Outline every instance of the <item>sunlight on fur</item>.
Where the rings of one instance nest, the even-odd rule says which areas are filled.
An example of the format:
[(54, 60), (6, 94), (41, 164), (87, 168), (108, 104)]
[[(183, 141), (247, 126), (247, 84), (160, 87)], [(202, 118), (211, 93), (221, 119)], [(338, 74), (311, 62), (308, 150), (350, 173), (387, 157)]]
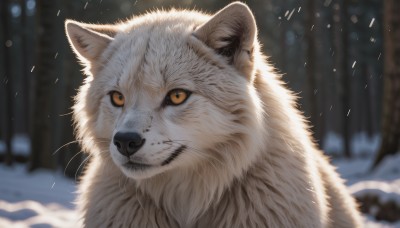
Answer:
[(295, 97), (286, 88), (280, 78), (266, 62), (257, 40), (257, 27), (251, 11), (245, 4), (237, 2), (229, 5), (212, 16), (194, 11), (154, 11), (119, 24), (109, 25), (85, 24), (70, 20), (66, 21), (66, 32), (72, 48), (83, 65), (86, 78), (75, 99), (74, 114), (78, 140), (82, 141), (83, 148), (91, 157), (80, 185), (80, 194), (78, 202), (84, 225), (88, 227), (342, 227), (360, 227), (360, 216), (355, 203), (332, 166), (314, 144), (306, 122), (295, 106)]

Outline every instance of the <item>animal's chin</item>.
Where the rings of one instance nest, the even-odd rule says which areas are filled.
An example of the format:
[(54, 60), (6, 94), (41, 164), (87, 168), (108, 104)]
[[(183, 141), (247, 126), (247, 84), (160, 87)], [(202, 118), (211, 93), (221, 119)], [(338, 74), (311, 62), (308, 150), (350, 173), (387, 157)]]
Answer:
[(129, 161), (125, 163), (121, 166), (124, 168), (128, 170), (133, 172), (136, 171), (144, 171), (144, 170), (152, 168), (152, 165), (140, 163), (132, 162), (133, 161)]
[(154, 176), (160, 173), (160, 171), (156, 166), (147, 164), (132, 162), (133, 161), (129, 161), (125, 163), (120, 165), (120, 167), (122, 171), (127, 177), (140, 180), (141, 179), (146, 179)]

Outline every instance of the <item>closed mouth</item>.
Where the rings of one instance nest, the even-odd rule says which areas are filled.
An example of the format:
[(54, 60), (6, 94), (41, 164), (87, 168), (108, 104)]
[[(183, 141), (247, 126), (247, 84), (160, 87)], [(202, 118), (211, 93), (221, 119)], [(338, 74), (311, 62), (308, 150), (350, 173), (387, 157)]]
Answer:
[(151, 166), (151, 165), (139, 163), (128, 161), (130, 162), (125, 163), (123, 166), (123, 167), (128, 169), (131, 170), (143, 170), (147, 168), (150, 168)]
[(169, 164), (174, 160), (182, 153), (183, 153), (184, 150), (188, 148), (187, 147), (186, 145), (182, 145), (174, 151), (167, 159), (163, 161), (161, 165), (164, 166)]

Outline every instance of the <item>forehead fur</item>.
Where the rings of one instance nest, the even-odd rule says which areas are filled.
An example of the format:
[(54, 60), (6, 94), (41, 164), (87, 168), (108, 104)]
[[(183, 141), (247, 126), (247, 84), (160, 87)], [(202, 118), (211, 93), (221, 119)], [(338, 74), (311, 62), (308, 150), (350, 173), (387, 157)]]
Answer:
[[(209, 16), (196, 12), (171, 10), (173, 11), (160, 11), (152, 12), (142, 16), (136, 17), (120, 25), (121, 29), (104, 53), (101, 65), (108, 65), (116, 68), (106, 70), (111, 72), (120, 76), (127, 76), (127, 74), (135, 74), (135, 79), (145, 74), (150, 75), (164, 73), (166, 65), (171, 65), (167, 61), (177, 63), (174, 61), (170, 61), (171, 57), (177, 57), (173, 60), (179, 59), (182, 52), (182, 44), (184, 44), (195, 28), (207, 20)], [(153, 85), (162, 85), (162, 81), (155, 81), (147, 80), (146, 84)], [(145, 65), (149, 65), (150, 60), (153, 69), (140, 69)], [(152, 79), (161, 79), (158, 77), (152, 77)]]
[[(200, 89), (195, 85), (207, 83), (214, 86), (215, 84), (210, 76), (218, 74), (218, 81), (231, 81), (229, 74), (229, 70), (223, 68), (218, 62), (218, 57), (214, 54), (206, 56), (205, 45), (199, 43), (195, 44), (189, 40), (197, 39), (193, 36), (193, 31), (200, 25), (209, 20), (210, 16), (198, 12), (188, 11), (156, 11), (133, 19), (120, 25), (121, 29), (104, 53), (101, 60), (97, 77), (103, 78), (103, 81), (109, 84), (111, 79), (117, 88), (121, 88), (126, 91), (133, 91), (144, 90), (151, 93), (155, 93), (160, 92), (164, 93), (174, 88), (184, 88), (192, 90)], [(212, 94), (208, 90), (207, 94)], [(202, 87), (203, 90), (207, 88)]]

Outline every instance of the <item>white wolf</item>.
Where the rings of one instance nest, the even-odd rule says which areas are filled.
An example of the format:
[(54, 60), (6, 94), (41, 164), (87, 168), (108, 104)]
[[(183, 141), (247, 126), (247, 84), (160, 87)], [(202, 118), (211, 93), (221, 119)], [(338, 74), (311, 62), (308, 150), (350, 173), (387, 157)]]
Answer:
[(355, 203), (332, 166), (313, 143), (306, 123), (295, 107), (295, 97), (284, 87), (281, 80), (265, 62), (257, 40), (257, 29), (253, 15), (245, 4), (236, 2), (226, 7), (212, 16), (193, 11), (158, 11), (139, 16), (123, 23), (112, 25), (100, 25), (84, 24), (69, 20), (65, 24), (69, 42), (84, 66), (87, 77), (76, 98), (74, 114), (78, 137), (91, 158), (80, 185), (80, 196), (78, 201), (84, 225), (88, 227), (300, 227), (360, 227), (361, 219)]

